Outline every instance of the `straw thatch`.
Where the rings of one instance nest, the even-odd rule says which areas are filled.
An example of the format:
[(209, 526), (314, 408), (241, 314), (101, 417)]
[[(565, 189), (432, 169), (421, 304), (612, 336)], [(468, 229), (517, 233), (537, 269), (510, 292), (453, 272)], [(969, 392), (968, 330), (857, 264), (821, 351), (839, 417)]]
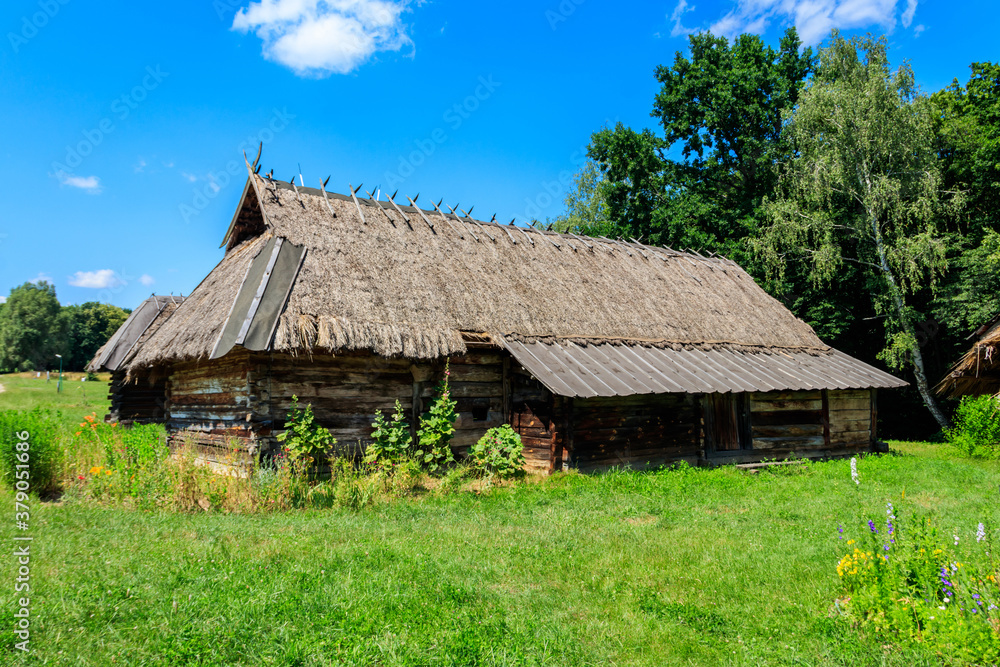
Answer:
[(568, 340), (586, 343), (626, 342), (652, 346), (825, 353), (829, 351), (810, 328), (767, 294), (734, 262), (648, 246), (492, 224), (401, 207), (408, 220), (388, 204), (359, 200), (364, 222), (352, 198), (331, 194), (254, 177), (226, 238), (227, 255), (160, 330), (143, 346), (133, 363), (134, 367), (208, 357), (220, 334), (249, 264), (273, 235), (306, 248), (306, 254), (277, 325), (271, 349), (284, 352), (336, 352), (342, 350), (371, 350), (380, 355), (427, 359), (466, 351), (466, 339)]
[(1000, 393), (1000, 315), (978, 329), (973, 335), (976, 339), (974, 345), (952, 368), (936, 389), (938, 393), (946, 396), (957, 397), (968, 395), (991, 395)]

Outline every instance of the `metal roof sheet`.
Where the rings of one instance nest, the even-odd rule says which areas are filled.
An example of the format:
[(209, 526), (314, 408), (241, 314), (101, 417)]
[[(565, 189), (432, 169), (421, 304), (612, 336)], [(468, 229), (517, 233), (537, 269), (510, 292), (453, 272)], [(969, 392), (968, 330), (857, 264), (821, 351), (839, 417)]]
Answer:
[(676, 350), (634, 345), (599, 344), (582, 346), (571, 342), (557, 344), (504, 341), (505, 346), (526, 369), (554, 394), (571, 397), (604, 397), (664, 393), (732, 393), (905, 387), (906, 382), (836, 350), (823, 354), (788, 351), (775, 351), (751, 353), (728, 349), (702, 350)]
[(168, 303), (176, 304), (184, 301), (182, 297), (152, 295), (133, 311), (122, 325), (102, 348), (87, 367), (113, 372), (117, 371), (143, 335), (161, 313)]

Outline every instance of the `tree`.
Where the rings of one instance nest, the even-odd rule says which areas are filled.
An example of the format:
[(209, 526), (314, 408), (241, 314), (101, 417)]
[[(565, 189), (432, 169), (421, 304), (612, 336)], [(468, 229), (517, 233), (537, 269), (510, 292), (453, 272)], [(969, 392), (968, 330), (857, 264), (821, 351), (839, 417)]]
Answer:
[(74, 370), (83, 370), (103, 344), (108, 341), (129, 316), (129, 311), (110, 304), (104, 304), (97, 302), (87, 302), (79, 306), (71, 305), (63, 308), (62, 316), (65, 320), (67, 356), (67, 368)]
[(816, 63), (810, 48), (802, 51), (795, 28), (787, 30), (777, 50), (766, 46), (757, 35), (740, 35), (731, 46), (726, 38), (701, 33), (690, 36), (690, 60), (678, 52), (671, 67), (659, 66), (655, 75), (661, 86), (651, 116), (657, 118), (665, 134), (661, 137), (650, 130), (636, 131), (621, 125), (594, 133), (589, 154), (600, 166), (606, 181), (601, 191), (607, 203), (608, 217), (620, 237), (644, 237), (654, 243), (720, 252), (746, 266), (753, 264), (746, 240), (759, 232), (761, 200), (772, 193), (776, 182), (774, 163), (788, 158), (793, 150), (782, 129)]
[(54, 286), (44, 281), (37, 283), (26, 283), (11, 290), (9, 297), (0, 312), (0, 368), (10, 371), (44, 370), (53, 360), (55, 354), (65, 352), (63, 321), (60, 317), (60, 305), (57, 299)]
[(600, 236), (615, 232), (613, 226), (609, 221), (608, 207), (604, 193), (605, 180), (598, 164), (589, 158), (574, 179), (574, 188), (567, 193), (565, 200), (567, 212), (553, 220), (554, 229), (559, 232), (574, 231), (592, 236)]
[(927, 100), (916, 93), (912, 69), (905, 63), (894, 72), (890, 71), (885, 37), (845, 39), (834, 31), (830, 46), (821, 50), (819, 71), (802, 96), (789, 129), (799, 154), (783, 168), (776, 197), (765, 205), (772, 222), (755, 245), (773, 270), (783, 273), (789, 260), (803, 259), (815, 283), (830, 282), (849, 262), (866, 277), (865, 288), (876, 309), (887, 316), (885, 345), (879, 356), (895, 368), (911, 365), (922, 400), (942, 429), (949, 424), (931, 392), (916, 327), (918, 315), (907, 301), (908, 295), (934, 284), (947, 268), (945, 240), (935, 224), (942, 212), (960, 205), (959, 199), (944, 194)]

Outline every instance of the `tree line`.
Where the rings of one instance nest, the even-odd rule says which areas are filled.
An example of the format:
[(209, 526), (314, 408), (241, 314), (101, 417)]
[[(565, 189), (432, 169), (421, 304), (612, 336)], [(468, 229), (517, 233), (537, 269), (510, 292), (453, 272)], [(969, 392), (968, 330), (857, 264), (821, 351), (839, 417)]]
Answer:
[(99, 349), (127, 319), (131, 311), (108, 304), (89, 302), (78, 305), (60, 306), (54, 286), (47, 282), (42, 281), (35, 283), (29, 282), (11, 290), (6, 302), (0, 305), (0, 373), (47, 370), (60, 367), (57, 355), (62, 355), (64, 370), (83, 371)]
[(672, 64), (654, 71), (660, 87), (651, 112), (658, 128), (604, 127), (592, 135), (586, 163), (566, 201), (567, 213), (554, 221), (556, 229), (642, 240), (646, 243), (723, 254), (743, 266), (762, 286), (812, 326), (825, 342), (854, 356), (902, 372), (914, 387), (908, 392), (886, 392), (880, 398), (883, 419), (899, 435), (947, 427), (950, 405), (941, 405), (932, 388), (968, 345), (968, 334), (1000, 311), (1000, 64), (972, 62), (970, 79), (928, 95), (917, 89), (913, 68), (906, 62), (891, 66), (885, 37), (846, 38), (835, 31), (818, 52), (803, 47), (794, 28), (787, 30), (776, 49), (746, 33), (731, 41), (705, 32), (689, 36), (689, 54), (677, 53)]

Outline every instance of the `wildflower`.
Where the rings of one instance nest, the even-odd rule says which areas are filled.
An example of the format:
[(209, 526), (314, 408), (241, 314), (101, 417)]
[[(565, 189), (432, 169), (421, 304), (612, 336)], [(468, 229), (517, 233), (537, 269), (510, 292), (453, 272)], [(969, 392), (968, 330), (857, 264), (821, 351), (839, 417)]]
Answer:
[(839, 538), (840, 540), (844, 539), (843, 535), (844, 529), (842, 525), (839, 525), (838, 527), (838, 531), (840, 535)]
[(954, 545), (957, 546), (958, 546), (959, 542), (959, 536), (957, 535), (953, 535), (954, 541)]
[(852, 457), (850, 462), (851, 470), (851, 475), (852, 479), (856, 485), (860, 485), (859, 477), (857, 469), (857, 461), (856, 457)]
[(869, 520), (868, 523), (870, 529), (873, 534), (878, 534), (878, 530), (875, 526), (874, 522), (871, 520)]
[(986, 538), (984, 523), (980, 522), (977, 529), (976, 538), (977, 542), (982, 542)]
[(78, 479), (81, 480), (85, 480), (85, 477), (82, 475), (78, 475)]

